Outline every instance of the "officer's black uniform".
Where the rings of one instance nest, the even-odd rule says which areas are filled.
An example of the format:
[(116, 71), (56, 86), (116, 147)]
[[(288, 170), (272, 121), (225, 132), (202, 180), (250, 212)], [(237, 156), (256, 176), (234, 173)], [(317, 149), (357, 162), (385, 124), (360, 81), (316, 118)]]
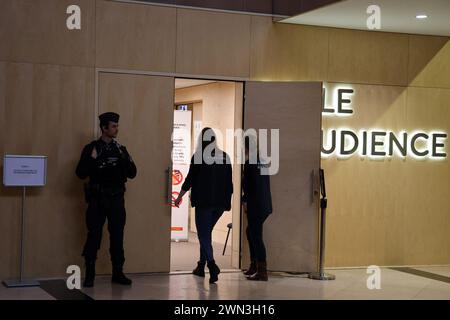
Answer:
[[(90, 273), (86, 271), (87, 277), (96, 275), (94, 269), (97, 252), (100, 247), (104, 222), (108, 219), (108, 228), (110, 235), (110, 252), (113, 269), (113, 275), (122, 274), (122, 269), (124, 262), (123, 238), (126, 215), (124, 204), (125, 183), (128, 178), (132, 179), (136, 176), (137, 170), (135, 165), (126, 148), (114, 141), (107, 143), (100, 138), (85, 146), (82, 152), (80, 160), (76, 169), (76, 174), (81, 180), (89, 177), (89, 181), (85, 186), (85, 193), (88, 204), (86, 219), (88, 234), (82, 255), (85, 257), (87, 269), (91, 268)], [(118, 115), (113, 113), (107, 113), (100, 116), (101, 123), (108, 119), (118, 123)], [(95, 146), (98, 155), (95, 160), (91, 155)]]

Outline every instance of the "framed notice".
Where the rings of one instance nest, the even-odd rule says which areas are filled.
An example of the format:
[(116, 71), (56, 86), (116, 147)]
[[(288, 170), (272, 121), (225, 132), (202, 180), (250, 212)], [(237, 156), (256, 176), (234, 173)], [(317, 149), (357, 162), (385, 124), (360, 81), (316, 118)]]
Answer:
[(5, 155), (3, 163), (3, 184), (6, 186), (45, 186), (46, 182), (47, 164), (47, 156), (19, 155)]

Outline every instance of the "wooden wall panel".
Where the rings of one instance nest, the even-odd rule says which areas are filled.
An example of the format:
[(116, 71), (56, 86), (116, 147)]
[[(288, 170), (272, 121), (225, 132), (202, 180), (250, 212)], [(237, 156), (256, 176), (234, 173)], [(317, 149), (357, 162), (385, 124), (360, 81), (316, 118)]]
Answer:
[(96, 44), (97, 48), (96, 63), (98, 67), (169, 72), (175, 72), (176, 19), (176, 9), (132, 3), (125, 3), (97, 0), (96, 19)]
[(252, 17), (251, 76), (251, 80), (294, 81), (304, 80), (305, 81), (326, 79), (328, 58), (328, 29), (305, 26), (274, 23), (271, 18), (265, 17)]
[[(328, 197), (327, 243), (326, 264), (330, 267), (380, 265), (446, 264), (450, 261), (448, 250), (442, 250), (449, 245), (448, 231), (450, 220), (448, 216), (449, 200), (449, 159), (439, 161), (427, 159), (419, 160), (408, 156), (404, 159), (396, 157), (373, 160), (355, 155), (348, 159), (336, 159), (334, 156), (321, 161), (326, 173)], [(440, 89), (363, 85), (353, 85), (355, 92), (352, 100), (355, 114), (347, 118), (326, 116), (323, 120), (323, 128), (350, 128), (354, 130), (378, 128), (397, 132), (404, 130), (411, 133), (417, 130), (428, 132), (435, 130), (449, 132), (450, 116), (448, 105), (450, 89)]]
[[(45, 63), (81, 66), (93, 66), (95, 62), (95, 45), (94, 41), (95, 33), (94, 27), (95, 11), (95, 2), (91, 0), (1, 0), (0, 6), (0, 60), (22, 62)], [(78, 5), (81, 10), (81, 30), (68, 30), (66, 26), (66, 20), (69, 16), (65, 11), (69, 5)]]
[(400, 34), (365, 31), (330, 28), (329, 56), (328, 75), (327, 80), (334, 82), (365, 83), (370, 84), (400, 85), (407, 86), (408, 54), (408, 35)]
[(250, 37), (250, 23), (251, 17), (247, 15), (224, 13), (182, 9), (177, 9), (177, 38), (176, 71), (179, 73), (183, 73), (205, 75), (216, 75), (234, 77), (249, 77)]
[[(84, 144), (91, 139), (93, 122), (94, 100), (94, 70), (90, 68), (57, 66), (51, 65), (36, 65), (25, 63), (0, 63), (0, 113), (2, 117), (0, 154), (39, 154), (48, 156), (48, 167), (47, 186), (40, 188), (28, 188), (26, 205), (27, 211), (27, 221), (25, 268), (26, 276), (62, 276), (69, 264), (82, 264), (81, 251), (84, 238), (84, 201), (81, 182), (75, 177), (75, 167)], [(0, 228), (0, 251), (9, 253), (3, 256), (0, 272), (1, 277), (13, 277), (18, 275), (19, 265), (19, 249), (21, 194), (21, 188), (7, 188), (2, 185), (0, 189), (0, 205), (2, 209)]]
[[(398, 259), (403, 258), (402, 243), (396, 240), (403, 237), (405, 231), (403, 227), (405, 213), (404, 208), (404, 202), (409, 200), (409, 195), (403, 191), (405, 176), (408, 172), (408, 166), (402, 158), (376, 159), (362, 158), (355, 155), (347, 159), (339, 159), (334, 156), (322, 160), (322, 166), (325, 171), (328, 201), (326, 247), (326, 265), (330, 267), (342, 266), (385, 265), (398, 264)], [(349, 128), (357, 132), (361, 129), (369, 129), (376, 128), (392, 130), (395, 132), (403, 130), (406, 117), (406, 88), (402, 87), (364, 85), (350, 85), (356, 91), (352, 98), (353, 115), (347, 117), (323, 116), (322, 127), (326, 129)], [(341, 85), (335, 84), (328, 84), (328, 96), (332, 93), (333, 89)]]
[[(405, 205), (405, 221), (404, 228), (406, 232), (403, 241), (405, 249), (404, 256), (405, 263), (412, 264), (439, 264), (450, 263), (450, 237), (449, 233), (450, 227), (450, 162), (448, 157), (442, 160), (427, 161), (411, 159), (407, 160), (408, 172), (405, 185), (403, 189), (405, 194), (403, 201)], [(407, 129), (412, 130), (436, 131), (450, 133), (450, 89), (415, 88), (411, 87), (407, 89), (408, 96), (406, 120)], [(446, 153), (450, 152), (449, 145), (450, 139), (446, 140)]]
[(450, 44), (449, 37), (435, 37), (429, 36), (409, 35), (409, 56), (408, 81), (411, 86), (433, 87), (450, 88)]

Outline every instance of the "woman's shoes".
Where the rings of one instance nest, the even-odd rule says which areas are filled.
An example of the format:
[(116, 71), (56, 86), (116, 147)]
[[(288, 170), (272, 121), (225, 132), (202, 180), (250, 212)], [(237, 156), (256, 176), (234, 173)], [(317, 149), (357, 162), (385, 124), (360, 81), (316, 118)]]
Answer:
[(192, 273), (197, 276), (201, 277), (205, 277), (205, 273), (204, 269), (206, 264), (207, 263), (198, 261), (197, 266), (193, 271)]
[(257, 262), (256, 265), (257, 272), (247, 277), (248, 280), (255, 281), (268, 281), (267, 266), (266, 262)]
[(252, 261), (249, 268), (244, 272), (245, 277), (246, 276), (250, 276), (256, 273), (257, 271), (256, 265), (256, 261)]
[(214, 260), (207, 263), (207, 265), (209, 270), (210, 276), (209, 283), (215, 283), (218, 279), (218, 274), (220, 273), (220, 269), (219, 268), (216, 264)]
[[(214, 260), (207, 263), (210, 275), (209, 283), (214, 283), (218, 280), (218, 276), (220, 272), (219, 268), (216, 264)], [(205, 262), (201, 262), (199, 261), (196, 268), (194, 269), (192, 273), (197, 276), (201, 277), (205, 277), (205, 273), (204, 269), (205, 267)]]

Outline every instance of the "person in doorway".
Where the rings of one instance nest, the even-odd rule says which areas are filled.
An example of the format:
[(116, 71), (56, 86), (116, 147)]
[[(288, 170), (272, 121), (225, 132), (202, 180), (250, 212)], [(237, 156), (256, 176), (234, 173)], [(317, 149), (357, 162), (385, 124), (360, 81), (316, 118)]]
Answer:
[(232, 175), (232, 168), (229, 156), (223, 151), (218, 148), (215, 133), (211, 128), (204, 128), (201, 132), (196, 151), (192, 157), (189, 172), (182, 186), (181, 191), (174, 204), (178, 207), (185, 193), (191, 189), (191, 204), (195, 209), (195, 220), (198, 238), (200, 243), (200, 258), (195, 269), (193, 270), (193, 274), (201, 277), (205, 277), (205, 265), (207, 265), (210, 273), (209, 283), (214, 283), (218, 280), (219, 268), (215, 262), (213, 253), (212, 240), (212, 231), (217, 222), (224, 212), (231, 209), (231, 197), (233, 192)]
[(84, 287), (93, 287), (95, 277), (95, 264), (102, 237), (102, 229), (107, 218), (110, 237), (110, 252), (112, 264), (112, 282), (124, 285), (131, 285), (132, 281), (123, 274), (124, 256), (123, 240), (126, 215), (124, 203), (125, 184), (128, 178), (133, 179), (137, 173), (136, 165), (125, 147), (117, 142), (119, 115), (112, 112), (100, 114), (99, 118), (102, 134), (100, 138), (85, 146), (76, 169), (76, 175), (81, 179), (89, 178), (89, 182), (85, 184), (85, 195), (88, 206), (86, 214), (86, 220), (88, 232), (87, 238), (82, 255), (85, 257), (86, 271), (84, 283)]
[(244, 272), (248, 280), (268, 281), (266, 257), (266, 250), (263, 239), (263, 225), (268, 216), (272, 213), (272, 206), (269, 174), (263, 174), (264, 168), (268, 168), (261, 161), (259, 153), (257, 137), (248, 135), (245, 139), (245, 155), (246, 161), (244, 165), (243, 178), (243, 195), (242, 200), (248, 223), (246, 232), (249, 245), (251, 262), (250, 267)]

